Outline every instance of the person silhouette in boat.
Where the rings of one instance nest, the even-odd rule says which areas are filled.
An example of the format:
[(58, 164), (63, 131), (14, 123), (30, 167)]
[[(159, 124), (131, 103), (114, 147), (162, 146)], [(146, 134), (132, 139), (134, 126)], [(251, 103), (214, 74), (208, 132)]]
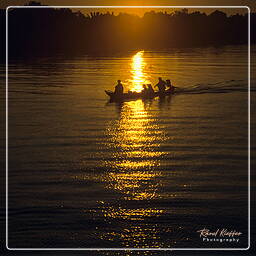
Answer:
[(150, 96), (152, 95), (153, 97), (154, 93), (154, 90), (151, 84), (148, 84), (148, 92)]
[(171, 82), (170, 79), (167, 79), (166, 82), (167, 91), (171, 91), (175, 88), (174, 87)]
[(124, 95), (123, 94), (124, 89), (122, 84), (120, 79), (119, 81), (118, 79), (117, 84), (115, 87), (115, 92), (114, 90), (115, 95), (120, 96)]
[(147, 96), (148, 94), (148, 89), (146, 85), (144, 83), (143, 86), (143, 90), (141, 92), (143, 96)]
[(166, 88), (166, 84), (164, 80), (163, 81), (161, 77), (157, 78), (159, 79), (158, 83), (154, 86), (159, 88), (158, 89), (160, 93), (164, 93)]

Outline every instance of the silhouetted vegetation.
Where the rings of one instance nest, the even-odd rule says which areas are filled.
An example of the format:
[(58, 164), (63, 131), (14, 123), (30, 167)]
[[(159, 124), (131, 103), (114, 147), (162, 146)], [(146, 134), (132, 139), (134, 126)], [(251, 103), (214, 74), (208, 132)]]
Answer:
[[(104, 13), (95, 12), (85, 15), (80, 12), (74, 12), (69, 9), (35, 8), (21, 8), (19, 9), (10, 9), (8, 13), (9, 17), (8, 21), (9, 25), (9, 58), (15, 58), (29, 56), (59, 54), (57, 53), (71, 54), (78, 53), (105, 54), (123, 51), (141, 49), (151, 49), (155, 50), (176, 47), (188, 47), (215, 46), (229, 44), (242, 44), (247, 43), (248, 37), (248, 16), (239, 14), (228, 16), (223, 12), (217, 10), (208, 15), (198, 11), (190, 13), (185, 9), (171, 13), (150, 11), (146, 13), (141, 17), (125, 13), (116, 14), (108, 12)], [(5, 10), (1, 10), (0, 15), (2, 27), (2, 33), (5, 32)], [(252, 27), (255, 27), (256, 14), (254, 12), (251, 16)], [(2, 46), (5, 46), (5, 35), (0, 37)], [(40, 3), (32, 2), (28, 5), (40, 5)], [(255, 42), (255, 34), (252, 33), (252, 42)]]

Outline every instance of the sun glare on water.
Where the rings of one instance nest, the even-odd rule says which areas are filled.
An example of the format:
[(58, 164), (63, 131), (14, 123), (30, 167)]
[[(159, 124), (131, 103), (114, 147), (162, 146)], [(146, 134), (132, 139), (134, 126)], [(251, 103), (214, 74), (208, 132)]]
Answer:
[[(161, 150), (161, 143), (167, 139), (163, 129), (155, 122), (156, 117), (154, 112), (149, 112), (147, 103), (140, 100), (126, 102), (122, 104), (119, 114), (119, 118), (110, 123), (106, 130), (106, 134), (108, 139), (106, 142), (107, 150), (110, 154), (108, 158), (103, 161), (103, 166), (107, 170), (102, 179), (106, 188), (110, 191), (116, 191), (121, 203), (117, 203), (112, 204), (106, 201), (101, 206), (101, 211), (107, 222), (122, 221), (120, 222), (128, 221), (132, 224), (123, 229), (121, 228), (117, 231), (106, 233), (105, 232), (101, 239), (112, 241), (116, 239), (121, 242), (124, 247), (154, 247), (159, 248), (163, 246), (160, 241), (159, 231), (157, 225), (141, 225), (145, 219), (157, 218), (165, 213), (164, 209), (150, 206), (150, 200), (160, 200), (161, 196), (161, 178), (163, 174), (160, 167), (161, 159), (167, 154)], [(137, 65), (138, 69), (134, 74), (136, 89), (140, 88), (144, 81), (139, 71), (141, 66), (141, 52), (133, 58), (134, 62), (133, 67)], [(144, 202), (147, 202), (146, 206)]]
[(144, 58), (143, 59), (144, 51), (138, 51), (132, 58), (131, 68), (132, 78), (132, 86), (131, 91), (141, 92), (143, 88), (143, 84), (149, 83), (149, 82), (146, 78), (145, 74), (144, 73), (144, 69), (146, 64)]

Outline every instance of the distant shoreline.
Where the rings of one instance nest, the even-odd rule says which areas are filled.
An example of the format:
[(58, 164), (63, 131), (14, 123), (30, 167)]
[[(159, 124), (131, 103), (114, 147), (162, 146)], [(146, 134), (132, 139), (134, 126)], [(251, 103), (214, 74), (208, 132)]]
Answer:
[[(247, 44), (229, 44), (225, 45), (218, 45), (212, 46), (212, 45), (197, 47), (180, 47), (165, 49), (157, 49), (159, 50), (152, 49), (135, 49), (117, 52), (94, 52), (96, 53), (88, 52), (77, 52), (67, 53), (59, 52), (51, 53), (48, 55), (42, 55), (38, 54), (23, 56), (21, 56), (9, 58), (9, 64), (14, 63), (26, 61), (27, 62), (34, 61), (38, 59), (45, 58), (61, 59), (70, 58), (76, 58), (80, 56), (85, 56), (93, 58), (102, 57), (121, 57), (135, 54), (138, 51), (142, 50), (146, 52), (160, 52), (165, 53), (163, 52), (169, 53), (173, 52), (174, 53), (182, 51), (187, 51), (191, 49), (192, 51), (201, 50), (206, 50), (210, 48), (217, 50), (221, 50), (225, 48), (226, 47), (240, 47), (247, 47)], [(5, 63), (5, 58), (1, 59), (0, 57), (0, 63)], [(251, 48), (256, 47), (256, 43), (252, 44), (251, 43)]]
[[(89, 14), (85, 15), (79, 11), (74, 12), (70, 9), (36, 8), (23, 8), (21, 9), (11, 9), (8, 13), (8, 54), (10, 60), (59, 55), (82, 55), (86, 54), (91, 55), (109, 55), (126, 52), (140, 50), (158, 51), (182, 48), (220, 47), (227, 45), (240, 45), (247, 44), (248, 40), (248, 14), (237, 14), (228, 16), (226, 13), (216, 10), (209, 14), (203, 13), (198, 11), (190, 12), (186, 9), (175, 11), (171, 13), (155, 11), (146, 12), (142, 17), (137, 16), (133, 14), (121, 13), (117, 15), (112, 12), (100, 12), (96, 11)], [(0, 10), (0, 18), (2, 26), (2, 34), (1, 38), (2, 52), (0, 56), (0, 61), (5, 60), (5, 10)], [(251, 28), (255, 27), (256, 21), (256, 13), (251, 13)], [(251, 42), (253, 45), (256, 41), (255, 33), (251, 33)]]

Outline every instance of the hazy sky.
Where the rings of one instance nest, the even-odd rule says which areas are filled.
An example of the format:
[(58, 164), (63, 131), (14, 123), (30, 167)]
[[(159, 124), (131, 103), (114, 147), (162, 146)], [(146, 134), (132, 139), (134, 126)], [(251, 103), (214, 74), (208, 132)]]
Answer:
[[(188, 6), (188, 5), (192, 6), (196, 5), (205, 6), (205, 5), (212, 6), (221, 6), (225, 5), (229, 6), (233, 5), (242, 6), (248, 5), (251, 9), (251, 11), (256, 11), (256, 0), (136, 0), (78, 0), (61, 0), (63, 1), (55, 0), (35, 0), (41, 3), (47, 5), (71, 5), (73, 6), (78, 5), (82, 6), (89, 5), (105, 5), (103, 6), (110, 5), (136, 5), (136, 6), (140, 5), (157, 6), (155, 5), (174, 6), (178, 5), (181, 6)], [(5, 8), (10, 5), (14, 6), (15, 5), (22, 5), (30, 1), (22, 0), (0, 0), (0, 8)], [(225, 10), (226, 13), (231, 14), (239, 12), (243, 13), (248, 11), (245, 9), (234, 9), (230, 8)], [(143, 14), (144, 10), (142, 8), (140, 11), (136, 10), (135, 13), (138, 14)], [(204, 11), (209, 12), (214, 11), (211, 9), (210, 9)], [(133, 12), (132, 9), (129, 9), (129, 12)], [(118, 12), (122, 10), (117, 10)]]

